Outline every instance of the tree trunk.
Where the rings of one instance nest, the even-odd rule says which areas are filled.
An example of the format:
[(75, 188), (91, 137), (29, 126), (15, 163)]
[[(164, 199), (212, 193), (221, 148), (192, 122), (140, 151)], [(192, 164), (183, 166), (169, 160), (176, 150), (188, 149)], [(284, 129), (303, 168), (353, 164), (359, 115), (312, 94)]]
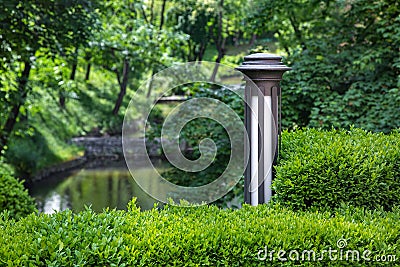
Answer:
[(163, 30), (162, 29), (164, 22), (164, 16), (166, 4), (167, 0), (163, 0), (162, 5), (160, 16), (160, 21), (159, 30)]
[(191, 53), (192, 55), (192, 44), (190, 39), (189, 38), (187, 42), (188, 42), (187, 46), (188, 44), (188, 48), (187, 61), (189, 62), (193, 61), (190, 59), (192, 58)]
[(289, 20), (293, 29), (295, 33), (295, 36), (299, 43), (301, 44), (302, 48), (303, 51), (307, 49), (306, 44), (305, 44), (301, 30), (299, 29), (299, 25), (296, 20), (295, 15), (294, 16), (293, 12), (290, 12)]
[(201, 43), (201, 45), (199, 51), (198, 57), (198, 61), (201, 62), (205, 52), (206, 48), (206, 43)]
[[(285, 44), (284, 47), (284, 49), (289, 57), (291, 54), (288, 46)], [(277, 33), (280, 38), (282, 35), (280, 31), (278, 29)]]
[(240, 40), (240, 32), (239, 30), (235, 32), (234, 42), (234, 46), (237, 47), (240, 45), (239, 38)]
[(222, 19), (223, 21), (223, 15), (222, 11), (224, 4), (224, 0), (221, 0), (220, 5), (220, 10), (218, 14), (218, 23), (217, 36), (215, 39), (215, 43), (218, 54), (217, 58), (215, 62), (217, 63), (214, 68), (211, 76), (210, 79), (211, 82), (215, 82), (215, 79), (218, 71), (219, 65), (221, 61), (225, 54), (225, 46), (226, 38), (223, 38), (222, 28), (223, 26)]
[(195, 42), (193, 46), (193, 50), (192, 52), (193, 56), (191, 60), (189, 60), (195, 62), (197, 60), (199, 52), (198, 54), (197, 44), (196, 46)]
[(16, 100), (12, 107), (5, 124), (1, 132), (0, 141), (0, 154), (4, 148), (7, 144), (9, 136), (13, 130), (20, 112), (20, 107), (24, 104), (27, 94), (26, 86), (28, 82), (31, 68), (31, 62), (27, 61), (23, 63), (25, 66), (20, 78), (18, 80), (18, 92), (20, 95), (20, 99)]
[(65, 94), (63, 93), (65, 93), (62, 89), (59, 93), (59, 104), (62, 109), (65, 109)]
[(152, 88), (153, 84), (153, 80), (152, 77), (154, 74), (154, 66), (151, 70), (150, 80), (148, 85), (148, 89), (146, 97), (149, 98), (151, 95)]
[(112, 113), (113, 115), (117, 115), (121, 106), (123, 99), (124, 95), (126, 94), (126, 90), (128, 81), (129, 67), (129, 63), (127, 59), (124, 59), (123, 69), (122, 78), (122, 82), (121, 80), (118, 71), (116, 71), (118, 82), (120, 87), (120, 91), (118, 95), (118, 97), (113, 110)]
[(74, 81), (75, 79), (76, 72), (77, 68), (77, 60), (75, 59), (74, 63), (73, 63), (70, 76), (70, 80)]
[(253, 34), (251, 39), (249, 43), (250, 46), (253, 46), (257, 38), (257, 35), (255, 34)]
[(215, 62), (217, 63), (214, 68), (213, 71), (212, 75), (210, 79), (211, 82), (215, 82), (215, 79), (218, 71), (219, 65), (219, 64), (224, 56), (225, 54), (224, 48), (226, 39), (225, 37), (222, 45), (217, 47), (218, 51), (218, 55), (216, 60)]
[(142, 5), (140, 5), (140, 9), (144, 20), (145, 20), (146, 24), (149, 24), (149, 22), (147, 18), (147, 16), (144, 9)]
[(153, 24), (154, 14), (154, 0), (151, 0), (150, 7), (150, 23)]
[[(76, 72), (77, 68), (77, 63), (78, 61), (77, 56), (78, 52), (78, 48), (75, 48), (75, 52), (73, 55), (73, 60), (69, 80), (74, 81), (75, 79)], [(61, 108), (64, 109), (65, 109), (65, 102), (66, 100), (65, 95), (65, 91), (61, 89), (60, 91), (59, 98), (59, 103)]]
[(91, 65), (91, 63), (88, 63), (87, 66), (85, 76), (85, 81), (88, 81), (90, 77)]

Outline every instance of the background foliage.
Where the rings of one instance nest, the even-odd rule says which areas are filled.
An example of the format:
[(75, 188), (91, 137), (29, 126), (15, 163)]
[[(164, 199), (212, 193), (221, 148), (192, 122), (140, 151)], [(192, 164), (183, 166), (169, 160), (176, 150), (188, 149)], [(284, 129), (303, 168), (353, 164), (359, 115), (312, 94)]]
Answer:
[[(236, 144), (240, 144), (243, 140), (230, 140), (227, 132), (223, 127), (229, 127), (230, 122), (226, 122), (222, 125), (215, 121), (207, 118), (196, 118), (187, 123), (183, 128), (180, 137), (185, 146), (183, 153), (189, 160), (194, 160), (200, 157), (199, 142), (205, 138), (209, 138), (214, 141), (217, 149), (217, 153), (215, 158), (211, 165), (204, 170), (199, 172), (186, 172), (176, 168), (171, 165), (166, 171), (162, 172), (162, 176), (169, 181), (177, 185), (194, 187), (204, 185), (213, 181), (218, 177), (222, 175), (228, 164), (231, 156), (231, 143)], [(219, 86), (201, 83), (197, 83), (189, 85), (185, 85), (185, 88), (176, 88), (176, 91), (184, 91), (190, 87), (192, 98), (211, 98), (219, 100), (230, 107), (238, 114), (242, 121), (244, 120), (244, 106), (239, 91), (236, 92), (227, 88), (222, 88)], [(213, 204), (221, 206), (239, 206), (243, 199), (243, 179), (225, 196)], [(164, 120), (162, 113), (159, 109), (153, 109), (150, 115), (150, 127), (146, 133), (151, 140), (160, 140), (161, 132), (161, 127)]]
[[(287, 74), (282, 85), (284, 89), (283, 100), (283, 123), (285, 127), (304, 126), (331, 128), (348, 128), (352, 125), (366, 130), (387, 132), (400, 126), (399, 112), (400, 102), (400, 67), (399, 63), (400, 31), (400, 5), (395, 1), (365, 1), (361, 0), (349, 2), (343, 1), (307, 1), (308, 5), (316, 5), (315, 11), (307, 13), (312, 8), (298, 2), (293, 9), (298, 11), (292, 16), (279, 18), (292, 25), (292, 34), (278, 34), (278, 38), (286, 38), (279, 42), (288, 53), (287, 62), (293, 67), (293, 71)], [(273, 12), (281, 7), (274, 1), (266, 1)], [(287, 45), (294, 42), (297, 46)]]

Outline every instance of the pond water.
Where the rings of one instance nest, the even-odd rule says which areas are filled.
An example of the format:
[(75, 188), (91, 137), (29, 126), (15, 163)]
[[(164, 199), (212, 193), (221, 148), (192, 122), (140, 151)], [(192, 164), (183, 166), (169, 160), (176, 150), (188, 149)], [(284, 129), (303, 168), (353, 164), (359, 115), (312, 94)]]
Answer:
[[(111, 164), (113, 166), (83, 169), (73, 172), (61, 174), (55, 177), (34, 183), (29, 189), (30, 193), (36, 200), (39, 211), (48, 214), (67, 209), (71, 209), (77, 212), (85, 209), (85, 206), (91, 206), (92, 210), (99, 212), (107, 207), (121, 209), (126, 209), (127, 204), (133, 197), (137, 197), (137, 204), (144, 210), (152, 208), (157, 201), (148, 195), (139, 187), (131, 176), (126, 166), (124, 161)], [(138, 174), (148, 178), (149, 183), (155, 180), (151, 177), (152, 173), (150, 169), (143, 168), (138, 170)], [(165, 169), (165, 165), (161, 161), (157, 161), (153, 165), (159, 170)]]

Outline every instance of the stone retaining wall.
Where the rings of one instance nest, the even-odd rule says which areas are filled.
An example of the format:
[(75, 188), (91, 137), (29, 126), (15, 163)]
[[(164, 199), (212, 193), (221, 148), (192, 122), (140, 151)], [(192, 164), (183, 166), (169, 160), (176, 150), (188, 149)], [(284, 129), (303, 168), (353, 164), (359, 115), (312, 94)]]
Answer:
[[(111, 137), (79, 137), (71, 139), (70, 143), (85, 149), (85, 153), (82, 157), (66, 162), (61, 163), (43, 170), (34, 175), (31, 179), (32, 182), (48, 178), (59, 173), (70, 171), (89, 166), (101, 165), (102, 166), (107, 166), (107, 162), (114, 161), (123, 160), (122, 137), (120, 136), (113, 136)], [(138, 149), (139, 143), (143, 142), (143, 139), (137, 138), (132, 138), (128, 141), (130, 152), (138, 155), (138, 157), (147, 155), (140, 155)], [(160, 146), (157, 141), (148, 145), (148, 153), (150, 157), (161, 157)]]
[(114, 157), (117, 159), (123, 157), (122, 144), (122, 138), (119, 136), (115, 136), (111, 137), (79, 137), (71, 139), (71, 143), (77, 146), (85, 148), (85, 156), (89, 158), (104, 157)]

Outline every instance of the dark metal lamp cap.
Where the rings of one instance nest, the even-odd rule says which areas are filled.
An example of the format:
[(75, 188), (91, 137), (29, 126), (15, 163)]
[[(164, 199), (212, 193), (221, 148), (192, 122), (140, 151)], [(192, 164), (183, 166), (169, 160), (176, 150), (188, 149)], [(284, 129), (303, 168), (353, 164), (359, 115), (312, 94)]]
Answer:
[(288, 67), (281, 62), (282, 57), (277, 55), (264, 53), (256, 53), (244, 57), (244, 61), (239, 67), (235, 68), (240, 71), (245, 73), (250, 71), (279, 71), (283, 72), (293, 69), (289, 67)]

